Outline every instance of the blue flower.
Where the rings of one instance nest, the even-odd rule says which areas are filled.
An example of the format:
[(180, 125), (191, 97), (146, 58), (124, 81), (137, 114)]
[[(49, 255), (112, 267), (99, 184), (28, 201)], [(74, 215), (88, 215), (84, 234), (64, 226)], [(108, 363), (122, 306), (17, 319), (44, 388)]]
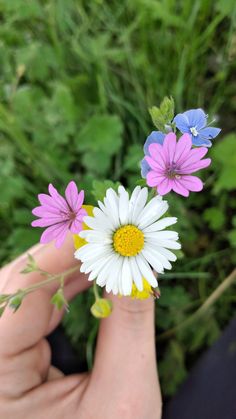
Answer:
[(191, 136), (193, 145), (198, 146), (202, 146), (211, 147), (212, 143), (210, 140), (216, 137), (220, 133), (221, 129), (213, 127), (207, 126), (207, 116), (203, 110), (199, 108), (200, 109), (195, 109), (189, 110), (181, 114), (176, 115), (173, 121), (178, 129), (183, 133), (189, 133)]
[[(165, 134), (160, 131), (152, 131), (150, 135), (148, 136), (144, 145), (144, 154), (149, 156), (149, 148), (150, 144), (155, 143), (161, 144), (162, 145), (166, 134)], [(150, 167), (144, 158), (141, 162), (141, 174), (143, 178), (146, 178), (147, 173), (149, 172), (151, 168)]]

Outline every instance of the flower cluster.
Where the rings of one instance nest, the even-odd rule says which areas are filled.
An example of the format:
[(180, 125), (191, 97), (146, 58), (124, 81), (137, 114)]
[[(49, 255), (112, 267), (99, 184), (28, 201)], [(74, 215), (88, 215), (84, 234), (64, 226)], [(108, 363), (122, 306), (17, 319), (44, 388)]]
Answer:
[[(41, 205), (33, 210), (33, 214), (40, 218), (32, 222), (32, 227), (47, 227), (41, 237), (41, 243), (47, 243), (54, 239), (57, 247), (62, 245), (68, 232), (73, 233), (75, 246), (75, 258), (81, 262), (80, 271), (88, 275), (88, 280), (93, 281), (108, 292), (140, 299), (159, 295), (157, 276), (172, 268), (171, 263), (177, 259), (176, 251), (181, 248), (177, 232), (168, 228), (177, 222), (177, 217), (164, 216), (169, 208), (168, 202), (161, 197), (172, 191), (185, 197), (189, 197), (189, 192), (200, 192), (203, 188), (203, 181), (193, 173), (209, 166), (211, 162), (211, 158), (205, 158), (212, 141), (219, 133), (221, 129), (207, 126), (207, 116), (202, 109), (194, 109), (172, 117), (166, 126), (161, 119), (162, 126), (166, 129), (151, 132), (144, 145), (144, 158), (141, 163), (141, 174), (149, 187), (154, 188), (155, 196), (150, 199), (148, 188), (136, 186), (131, 194), (121, 185), (118, 190), (111, 188), (107, 189), (103, 202), (99, 201), (97, 206), (83, 205), (84, 197), (84, 191), (79, 192), (74, 181), (70, 182), (65, 191), (65, 198), (59, 194), (53, 186), (49, 184), (49, 195), (41, 194), (37, 197)], [(99, 303), (97, 298), (92, 310), (94, 315), (104, 317), (111, 311), (111, 306), (102, 298)], [(177, 130), (182, 134), (178, 139)]]
[(197, 177), (191, 174), (207, 167), (212, 163), (210, 158), (203, 159), (212, 143), (211, 139), (215, 138), (219, 133), (221, 129), (207, 126), (207, 116), (202, 109), (195, 109), (176, 115), (173, 121), (174, 127), (179, 129), (183, 135), (177, 140), (175, 132), (170, 132), (166, 135), (160, 131), (154, 131), (148, 136), (144, 146), (144, 152), (145, 156), (141, 163), (141, 171), (142, 177), (146, 179), (148, 186), (156, 188), (159, 195), (165, 195), (172, 190), (177, 193), (188, 198), (190, 191), (198, 192), (203, 189), (203, 182)]

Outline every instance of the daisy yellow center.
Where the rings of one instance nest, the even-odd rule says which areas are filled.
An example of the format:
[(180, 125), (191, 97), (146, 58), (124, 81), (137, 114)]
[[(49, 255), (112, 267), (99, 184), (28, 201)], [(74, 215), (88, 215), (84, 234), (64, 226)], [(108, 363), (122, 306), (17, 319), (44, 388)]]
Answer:
[(113, 239), (113, 245), (116, 252), (123, 256), (135, 256), (143, 249), (144, 245), (144, 237), (143, 232), (133, 225), (128, 225), (120, 227), (114, 234)]

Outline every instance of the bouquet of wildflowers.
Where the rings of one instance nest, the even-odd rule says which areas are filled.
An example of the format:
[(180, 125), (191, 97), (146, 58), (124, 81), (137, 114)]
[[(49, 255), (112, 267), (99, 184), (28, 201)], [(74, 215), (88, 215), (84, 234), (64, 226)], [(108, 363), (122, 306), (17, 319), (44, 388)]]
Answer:
[[(112, 307), (110, 301), (99, 296), (98, 287), (105, 288), (106, 293), (140, 299), (160, 297), (160, 290), (158, 286), (158, 280), (165, 271), (172, 269), (172, 262), (176, 262), (178, 251), (181, 247), (178, 235), (172, 226), (178, 222), (174, 214), (174, 208), (169, 208), (168, 193), (176, 193), (187, 198), (191, 192), (200, 192), (203, 188), (203, 182), (194, 173), (209, 166), (212, 160), (206, 156), (213, 139), (220, 133), (220, 129), (210, 126), (207, 121), (208, 117), (202, 109), (192, 109), (174, 116), (174, 102), (172, 98), (165, 98), (159, 108), (154, 107), (149, 110), (156, 129), (148, 136), (144, 145), (144, 157), (141, 163), (141, 180), (137, 179), (137, 185), (132, 192), (127, 190), (120, 184), (117, 189), (107, 188), (103, 201), (98, 201), (96, 206), (91, 206), (86, 200), (86, 192), (78, 190), (78, 185), (72, 180), (65, 189), (65, 197), (61, 196), (53, 185), (49, 183), (48, 194), (43, 193), (38, 195), (40, 205), (33, 209), (33, 214), (38, 218), (31, 223), (33, 227), (45, 228), (41, 238), (41, 243), (46, 244), (54, 240), (60, 258), (60, 249), (68, 233), (73, 235), (75, 251), (74, 256), (78, 261), (78, 269), (88, 275), (88, 280), (94, 283), (95, 302), (90, 311), (97, 317), (106, 317), (111, 313)], [(42, 271), (30, 254), (28, 263), (23, 273), (38, 271), (47, 278), (27, 289), (22, 289), (13, 294), (0, 296), (0, 309), (2, 313), (7, 305), (17, 310), (26, 295), (51, 281), (59, 280), (59, 287), (51, 302), (60, 309), (67, 304), (63, 292), (64, 277), (70, 272), (55, 275)]]

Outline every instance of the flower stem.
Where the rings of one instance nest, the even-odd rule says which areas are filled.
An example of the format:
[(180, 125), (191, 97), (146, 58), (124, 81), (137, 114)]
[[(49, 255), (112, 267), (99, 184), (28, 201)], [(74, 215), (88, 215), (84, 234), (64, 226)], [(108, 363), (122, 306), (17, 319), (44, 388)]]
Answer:
[(14, 293), (10, 294), (6, 296), (5, 301), (7, 302), (12, 298), (20, 294), (25, 296), (41, 288), (46, 286), (52, 282), (55, 281), (60, 281), (61, 287), (63, 287), (65, 277), (75, 272), (79, 269), (79, 265), (75, 267), (71, 268), (61, 273), (57, 274), (51, 274), (44, 271), (39, 270), (39, 272), (43, 275), (47, 275), (47, 279), (44, 280), (36, 283), (28, 287), (22, 288), (23, 289), (19, 289)]
[(203, 316), (209, 309), (221, 296), (234, 282), (236, 279), (236, 267), (213, 292), (205, 301), (200, 307), (199, 309), (194, 312), (191, 316), (181, 323), (175, 327), (159, 335), (158, 340), (161, 341), (165, 340), (173, 336), (177, 332), (182, 329), (185, 328)]
[(96, 283), (94, 280), (93, 285), (93, 290), (95, 298), (95, 300), (98, 300), (100, 297), (98, 290), (98, 288)]

